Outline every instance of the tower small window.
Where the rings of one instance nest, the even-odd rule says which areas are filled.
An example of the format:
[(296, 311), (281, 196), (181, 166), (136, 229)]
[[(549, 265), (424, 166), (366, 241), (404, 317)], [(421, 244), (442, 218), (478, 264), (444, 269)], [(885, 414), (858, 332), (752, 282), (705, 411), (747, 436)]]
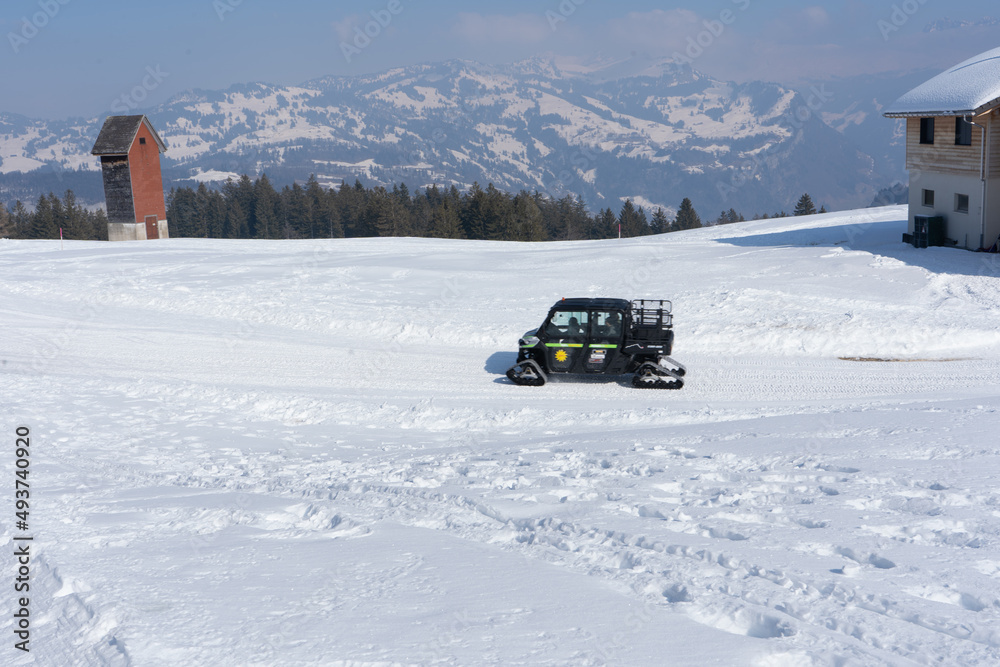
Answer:
[(934, 144), (934, 118), (920, 118), (920, 144)]
[(145, 145), (146, 143), (146, 138), (144, 137), (140, 137), (139, 140), (139, 142), (141, 145)]

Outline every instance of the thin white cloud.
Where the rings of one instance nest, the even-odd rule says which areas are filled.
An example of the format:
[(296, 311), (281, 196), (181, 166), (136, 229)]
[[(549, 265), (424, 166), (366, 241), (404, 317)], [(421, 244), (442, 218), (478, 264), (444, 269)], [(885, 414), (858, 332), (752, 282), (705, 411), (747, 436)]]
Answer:
[(830, 17), (826, 9), (820, 6), (811, 6), (802, 10), (801, 13), (805, 23), (812, 27), (822, 27), (827, 26), (830, 22)]
[(350, 41), (355, 36), (355, 28), (359, 27), (363, 22), (365, 17), (360, 14), (352, 14), (338, 21), (332, 22), (332, 26), (340, 41)]
[(661, 10), (657, 9), (649, 12), (630, 12), (621, 18), (612, 20), (609, 26), (612, 39), (621, 41), (628, 44), (634, 49), (655, 53), (666, 54), (683, 49), (687, 45), (689, 37), (697, 40), (698, 33), (706, 29), (703, 19), (695, 12), (684, 9)]
[(554, 32), (543, 14), (488, 15), (464, 12), (458, 15), (452, 29), (452, 33), (464, 41), (476, 44), (490, 43), (519, 45), (532, 44), (541, 44), (552, 38)]

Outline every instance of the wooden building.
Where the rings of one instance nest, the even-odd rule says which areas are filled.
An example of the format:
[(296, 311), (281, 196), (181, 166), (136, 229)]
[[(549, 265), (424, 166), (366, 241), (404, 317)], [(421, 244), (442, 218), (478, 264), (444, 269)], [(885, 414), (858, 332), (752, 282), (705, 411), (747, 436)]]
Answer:
[(906, 123), (906, 166), (910, 175), (909, 210), (909, 233), (913, 235), (916, 216), (944, 217), (944, 243), (970, 249), (987, 248), (993, 245), (1000, 235), (1000, 49), (995, 49), (970, 59), (935, 77), (907, 93), (887, 109), (883, 115), (889, 118), (903, 118)]
[(166, 151), (166, 146), (144, 115), (107, 117), (92, 150), (92, 154), (100, 157), (103, 177), (109, 226), (109, 241), (160, 239), (169, 238), (159, 154)]

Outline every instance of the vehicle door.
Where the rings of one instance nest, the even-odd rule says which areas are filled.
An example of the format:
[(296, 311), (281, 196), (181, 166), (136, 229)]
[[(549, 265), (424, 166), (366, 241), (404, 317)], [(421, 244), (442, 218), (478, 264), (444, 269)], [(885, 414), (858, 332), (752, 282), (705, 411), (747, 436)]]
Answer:
[(544, 327), (546, 351), (546, 361), (550, 372), (580, 372), (587, 343), (590, 317), (588, 310), (558, 310), (552, 312)]
[(624, 330), (623, 322), (624, 318), (621, 312), (613, 310), (596, 310), (589, 313), (590, 333), (584, 355), (584, 372), (593, 373), (620, 372), (617, 368), (620, 355), (619, 351), (622, 343)]

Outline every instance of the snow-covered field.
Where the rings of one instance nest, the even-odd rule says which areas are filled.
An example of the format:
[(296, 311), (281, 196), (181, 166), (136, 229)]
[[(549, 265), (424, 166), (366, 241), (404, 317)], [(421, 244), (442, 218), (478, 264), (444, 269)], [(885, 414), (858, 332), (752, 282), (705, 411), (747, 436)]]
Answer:
[[(31, 656), (37, 665), (391, 665), (399, 664), (700, 665), (991, 665), (1000, 663), (1000, 268), (997, 256), (903, 246), (905, 208), (746, 223), (636, 240), (527, 245), (400, 239), (281, 242), (190, 240), (121, 244), (0, 241), (0, 395), (4, 480), (0, 663), (29, 664), (13, 646), (14, 515), (15, 427), (31, 428)], [(515, 387), (504, 376), (520, 334), (540, 323), (550, 305), (563, 295), (673, 298), (677, 336), (674, 355), (690, 369), (682, 391), (635, 391), (625, 380), (552, 382), (541, 388)]]

